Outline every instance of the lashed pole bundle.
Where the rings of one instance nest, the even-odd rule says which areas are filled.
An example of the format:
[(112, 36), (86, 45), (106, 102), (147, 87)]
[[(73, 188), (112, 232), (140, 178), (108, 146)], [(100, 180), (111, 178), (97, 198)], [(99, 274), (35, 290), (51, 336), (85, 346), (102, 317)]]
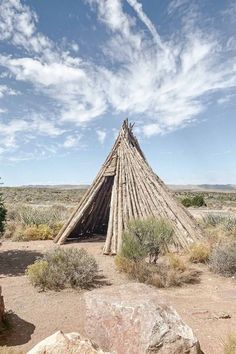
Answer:
[(55, 242), (62, 244), (68, 239), (78, 238), (87, 235), (102, 233), (106, 234), (106, 240), (104, 248), (104, 254), (116, 254), (121, 249), (123, 231), (126, 227), (129, 220), (138, 218), (143, 219), (149, 216), (168, 218), (174, 229), (174, 243), (179, 248), (183, 248), (187, 247), (192, 243), (202, 238), (202, 232), (194, 218), (175, 198), (162, 181), (152, 170), (148, 164), (132, 131), (132, 126), (128, 124), (128, 120), (125, 120), (111, 152), (102, 167), (93, 183), (81, 201), (78, 207), (65, 224), (55, 239)]

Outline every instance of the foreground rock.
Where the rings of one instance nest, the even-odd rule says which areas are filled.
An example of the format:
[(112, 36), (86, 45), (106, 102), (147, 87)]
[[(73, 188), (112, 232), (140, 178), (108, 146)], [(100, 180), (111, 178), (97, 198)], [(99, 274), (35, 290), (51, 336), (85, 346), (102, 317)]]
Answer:
[(0, 324), (1, 326), (4, 316), (4, 301), (3, 299), (1, 285), (0, 288)]
[(105, 350), (109, 350), (118, 354), (142, 354), (146, 353), (171, 354), (180, 354), (184, 353), (193, 354), (198, 354), (202, 353), (199, 343), (189, 326), (184, 323), (176, 311), (165, 303), (157, 290), (146, 285), (133, 283), (101, 289), (85, 293), (84, 297), (85, 303), (85, 330), (88, 337), (96, 342), (99, 346)]
[(89, 340), (81, 337), (79, 333), (73, 333), (65, 334), (59, 331), (37, 344), (34, 348), (30, 350), (27, 354), (100, 354), (105, 353), (99, 349), (96, 345)]

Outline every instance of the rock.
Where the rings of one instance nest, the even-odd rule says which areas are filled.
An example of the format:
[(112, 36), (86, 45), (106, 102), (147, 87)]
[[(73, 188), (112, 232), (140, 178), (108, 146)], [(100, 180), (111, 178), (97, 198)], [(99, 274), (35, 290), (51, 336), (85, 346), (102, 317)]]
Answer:
[(199, 343), (192, 330), (189, 326), (184, 323), (178, 314), (172, 307), (167, 305), (160, 294), (158, 290), (146, 285), (138, 283), (131, 283), (118, 286), (113, 286), (88, 292), (84, 294), (85, 308), (85, 315), (84, 324), (86, 335), (97, 343), (104, 350), (109, 350), (119, 354), (142, 354), (146, 353), (171, 354), (179, 354), (183, 353), (194, 354), (198, 354), (202, 353)]
[(98, 348), (98, 346), (89, 340), (84, 338), (78, 333), (73, 333), (65, 334), (61, 331), (59, 331), (40, 342), (26, 354), (101, 354), (105, 352)]
[(3, 299), (1, 285), (0, 288), (0, 324), (1, 324), (3, 320), (5, 307), (4, 306), (4, 301)]

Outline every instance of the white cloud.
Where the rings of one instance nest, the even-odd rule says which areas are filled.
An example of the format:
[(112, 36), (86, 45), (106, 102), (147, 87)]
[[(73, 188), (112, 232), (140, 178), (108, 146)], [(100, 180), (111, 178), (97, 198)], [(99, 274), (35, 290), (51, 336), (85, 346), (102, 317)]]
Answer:
[(148, 124), (143, 127), (143, 132), (145, 136), (150, 137), (154, 135), (159, 134), (163, 131), (162, 130), (159, 125), (154, 123), (155, 124)]
[(1, 123), (0, 121), (0, 130), (1, 142), (1, 146), (5, 148), (13, 148), (17, 145), (16, 142), (16, 135), (20, 132), (27, 131), (31, 130), (29, 125), (26, 121), (22, 120), (17, 120), (13, 119), (8, 123)]
[(226, 9), (222, 11), (222, 15), (227, 17), (227, 19), (229, 19), (234, 25), (236, 21), (236, 1), (234, 0), (232, 0), (230, 4)]
[(136, 12), (141, 21), (143, 22), (148, 29), (152, 35), (156, 43), (162, 48), (163, 48), (163, 44), (159, 34), (158, 33), (155, 27), (151, 21), (148, 17), (144, 12), (142, 8), (142, 4), (140, 3), (136, 0), (127, 0), (127, 1), (133, 8)]
[(19, 94), (20, 93), (16, 91), (11, 88), (6, 86), (7, 85), (0, 85), (0, 98), (1, 98), (6, 95), (10, 95), (14, 96)]
[[(86, 0), (97, 12), (98, 18), (108, 30), (109, 39), (102, 46), (103, 56), (101, 64), (79, 57), (79, 47), (75, 42), (68, 43), (68, 50), (63, 50), (43, 34), (37, 31), (38, 17), (29, 7), (18, 0), (1, 0), (0, 5), (0, 40), (8, 41), (24, 50), (25, 55), (0, 56), (0, 65), (7, 69), (16, 80), (28, 83), (34, 87), (36, 93), (51, 99), (57, 109), (57, 121), (53, 118), (51, 112), (46, 115), (47, 119), (40, 114), (33, 115), (30, 120), (33, 134), (46, 135), (54, 139), (66, 132), (68, 135), (63, 144), (66, 149), (76, 146), (77, 139), (71, 132), (71, 125), (86, 126), (90, 121), (99, 117), (109, 110), (117, 114), (128, 115), (132, 119), (140, 119), (141, 130), (147, 136), (163, 133), (179, 128), (197, 119), (199, 114), (205, 110), (214, 93), (220, 94), (236, 88), (236, 60), (234, 52), (229, 55), (228, 50), (232, 50), (232, 40), (223, 46), (217, 31), (201, 29), (201, 19), (198, 12), (190, 9), (189, 14), (184, 13), (185, 24), (169, 38), (161, 36), (145, 12), (139, 0), (126, 0), (133, 9), (136, 17), (125, 13), (122, 0)], [(16, 137), (19, 132), (28, 134), (29, 118), (17, 131), (8, 131), (9, 145), (16, 143)], [(169, 14), (184, 7), (188, 2), (184, 0), (172, 0), (168, 8)], [(0, 97), (6, 94), (14, 94), (12, 90), (1, 84), (0, 89)], [(97, 133), (100, 142), (104, 141), (106, 132), (99, 129)], [(139, 21), (149, 30), (144, 32)], [(71, 48), (76, 56), (71, 55)]]
[(70, 135), (68, 136), (67, 136), (63, 144), (63, 147), (68, 149), (78, 147), (81, 139), (81, 136), (79, 135)]
[(55, 125), (55, 122), (51, 121), (45, 119), (39, 115), (32, 114), (30, 117), (22, 119), (13, 119), (7, 122), (0, 122), (0, 145), (1, 155), (9, 153), (15, 153), (19, 148), (22, 152), (17, 153), (17, 157), (13, 157), (7, 156), (7, 159), (12, 161), (27, 160), (34, 158), (41, 158), (45, 156), (49, 157), (51, 154), (56, 152), (59, 148), (59, 146), (47, 146), (44, 144), (40, 146), (40, 148), (37, 147), (38, 143), (35, 142), (33, 152), (32, 147), (30, 152), (25, 151), (22, 153), (23, 149), (23, 145), (27, 145), (28, 142), (34, 140), (40, 136), (46, 136), (51, 138), (55, 138), (63, 134), (65, 131)]
[(78, 124), (84, 123), (100, 115), (105, 112), (107, 105), (105, 98), (105, 94), (101, 89), (101, 84), (99, 75), (96, 69), (87, 64), (69, 57), (65, 56), (63, 62), (46, 62), (42, 59), (28, 58), (29, 57), (17, 59), (0, 55), (0, 64), (6, 67), (15, 75), (16, 79), (32, 83), (38, 91), (41, 91), (41, 93), (54, 99), (61, 105), (61, 110), (59, 119), (63, 122), (72, 122)]
[[(38, 18), (35, 12), (30, 9), (26, 4), (22, 4), (20, 0), (1, 0), (0, 5), (0, 40), (5, 40), (17, 46), (21, 46), (28, 51), (32, 51), (38, 53), (44, 51), (44, 55), (47, 56), (49, 50), (53, 48), (53, 44), (47, 37), (40, 33), (37, 33), (36, 26)], [(53, 54), (52, 50), (50, 54)]]
[(188, 3), (189, 3), (189, 0), (171, 0), (168, 7), (168, 14), (171, 15), (177, 10), (178, 10)]
[(71, 49), (75, 52), (79, 52), (79, 45), (76, 43), (72, 43), (71, 45)]
[(217, 102), (219, 105), (223, 105), (224, 103), (224, 105), (229, 104), (229, 102), (233, 101), (233, 100), (235, 97), (235, 95), (231, 94), (226, 94), (226, 95), (218, 99)]
[(96, 133), (98, 137), (99, 142), (102, 144), (103, 144), (106, 138), (107, 133), (103, 130), (98, 129), (96, 132)]
[(43, 116), (34, 114), (32, 115), (30, 124), (31, 126), (31, 130), (35, 130), (38, 134), (46, 135), (52, 137), (56, 137), (63, 134), (66, 131), (60, 127), (58, 127), (55, 121), (51, 120), (45, 120), (45, 118)]

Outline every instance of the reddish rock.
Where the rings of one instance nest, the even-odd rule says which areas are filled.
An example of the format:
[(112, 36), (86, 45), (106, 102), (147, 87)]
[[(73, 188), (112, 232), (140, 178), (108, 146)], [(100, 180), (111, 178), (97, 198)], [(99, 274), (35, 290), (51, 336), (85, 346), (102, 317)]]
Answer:
[(172, 307), (167, 305), (160, 294), (158, 290), (143, 284), (132, 283), (118, 286), (113, 286), (88, 292), (84, 294), (85, 304), (85, 331), (87, 336), (94, 341), (104, 350), (112, 351), (118, 354), (142, 354), (146, 353), (171, 354), (180, 354), (184, 353), (193, 354), (198, 354), (202, 353), (199, 343), (191, 328), (183, 322), (179, 315)]

